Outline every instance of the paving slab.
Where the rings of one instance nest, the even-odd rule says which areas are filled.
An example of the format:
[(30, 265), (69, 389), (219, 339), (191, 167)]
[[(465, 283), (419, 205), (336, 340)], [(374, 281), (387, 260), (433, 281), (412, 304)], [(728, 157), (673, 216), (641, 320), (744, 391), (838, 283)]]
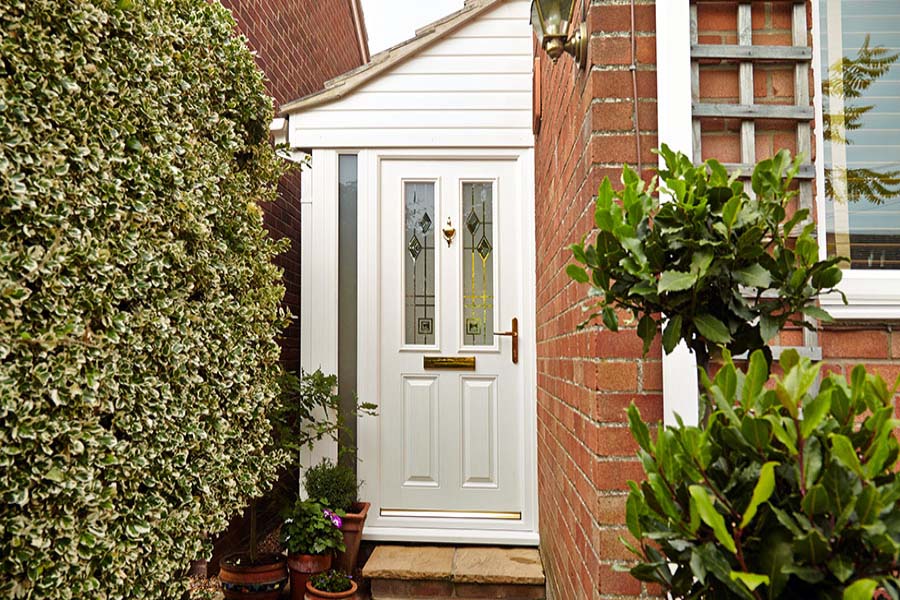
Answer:
[(544, 585), (545, 578), (539, 551), (533, 548), (466, 547), (461, 547), (456, 550), (453, 571), (453, 582), (465, 583), (533, 585)]
[(420, 580), (451, 580), (454, 555), (455, 550), (451, 547), (425, 546), (399, 546), (383, 545), (376, 548), (363, 569), (363, 577), (373, 579)]

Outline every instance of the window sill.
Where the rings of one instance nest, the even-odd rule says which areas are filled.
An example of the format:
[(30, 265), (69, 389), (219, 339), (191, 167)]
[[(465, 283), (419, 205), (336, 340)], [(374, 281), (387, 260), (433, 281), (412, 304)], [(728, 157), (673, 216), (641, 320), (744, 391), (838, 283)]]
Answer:
[(842, 281), (838, 286), (847, 296), (848, 304), (844, 304), (839, 294), (832, 293), (820, 296), (820, 305), (837, 320), (852, 319), (900, 319), (900, 270), (880, 271), (873, 270), (865, 271), (860, 270), (854, 271), (846, 270)]

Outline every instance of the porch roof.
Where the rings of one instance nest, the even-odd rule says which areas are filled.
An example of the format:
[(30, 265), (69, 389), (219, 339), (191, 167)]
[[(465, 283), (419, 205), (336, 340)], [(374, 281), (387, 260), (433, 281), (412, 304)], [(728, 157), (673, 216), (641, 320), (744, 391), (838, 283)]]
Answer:
[(507, 0), (466, 0), (464, 8), (416, 30), (414, 37), (372, 56), (369, 62), (326, 82), (323, 90), (287, 103), (280, 107), (280, 114), (285, 115), (298, 112), (335, 101), (348, 95), (358, 88), (384, 74), (431, 45), (472, 21), (485, 12), (503, 3)]

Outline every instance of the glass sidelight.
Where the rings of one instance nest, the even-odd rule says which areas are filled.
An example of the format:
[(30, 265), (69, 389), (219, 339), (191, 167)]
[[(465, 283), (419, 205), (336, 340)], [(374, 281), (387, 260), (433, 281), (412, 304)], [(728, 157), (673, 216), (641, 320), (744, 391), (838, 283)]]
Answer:
[(431, 345), (435, 343), (436, 320), (435, 307), (435, 279), (436, 275), (435, 232), (436, 228), (435, 201), (435, 182), (404, 182), (405, 226), (405, 273), (404, 277), (405, 297), (405, 343), (413, 345)]
[(493, 209), (493, 182), (464, 182), (462, 186), (462, 227), (463, 231), (462, 266), (463, 341), (465, 346), (486, 346), (494, 344), (494, 246)]

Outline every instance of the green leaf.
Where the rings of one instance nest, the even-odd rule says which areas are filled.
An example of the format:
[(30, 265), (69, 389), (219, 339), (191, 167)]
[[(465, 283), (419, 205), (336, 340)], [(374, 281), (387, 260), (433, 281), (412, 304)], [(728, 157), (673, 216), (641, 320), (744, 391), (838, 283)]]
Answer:
[(655, 452), (649, 433), (649, 429), (643, 420), (637, 407), (634, 403), (630, 403), (627, 412), (631, 432), (633, 437), (638, 443), (640, 448), (650, 454)]
[(614, 332), (618, 331), (618, 317), (613, 307), (607, 306), (602, 309), (602, 320), (604, 324), (609, 330)]
[(732, 553), (736, 553), (736, 547), (733, 539), (728, 532), (723, 516), (716, 510), (712, 500), (706, 489), (698, 485), (690, 485), (689, 490), (692, 501), (702, 521), (708, 525), (713, 531), (716, 538), (723, 547)]
[(61, 470), (54, 466), (44, 475), (44, 478), (58, 483), (63, 481), (64, 477), (64, 474)]
[(769, 585), (770, 580), (768, 576), (766, 575), (745, 572), (731, 571), (730, 576), (733, 581), (739, 581), (748, 587), (750, 591), (754, 591), (761, 585)]
[(849, 558), (838, 555), (830, 559), (827, 563), (828, 568), (841, 583), (845, 583), (854, 573), (854, 566), (853, 561)]
[(755, 350), (751, 355), (744, 381), (742, 392), (742, 404), (746, 410), (756, 406), (755, 399), (763, 390), (768, 378), (768, 365), (762, 350)]
[(764, 597), (771, 599), (780, 598), (781, 594), (789, 579), (789, 575), (784, 572), (784, 568), (792, 564), (793, 560), (792, 536), (783, 529), (773, 527), (769, 529), (769, 534), (761, 540), (762, 547), (767, 551), (760, 553), (757, 568), (769, 576), (770, 582), (767, 593)]
[(850, 440), (846, 436), (834, 433), (829, 435), (832, 447), (832, 456), (836, 459), (844, 466), (848, 468), (863, 479), (864, 475), (860, 461)]
[(829, 511), (831, 505), (828, 493), (822, 485), (815, 485), (808, 489), (801, 503), (801, 507), (808, 517), (812, 518), (816, 515), (822, 514)]
[(697, 280), (697, 274), (693, 273), (687, 273), (669, 270), (670, 271), (662, 271), (657, 288), (659, 294), (666, 292), (686, 290), (691, 288)]
[(577, 265), (571, 264), (567, 266), (566, 271), (570, 278), (574, 280), (579, 283), (587, 283), (590, 279), (585, 270), (581, 267)]
[(714, 258), (713, 252), (701, 251), (695, 251), (691, 258), (691, 273), (696, 275), (699, 279), (705, 276)]
[(805, 486), (809, 488), (813, 486), (818, 478), (821, 472), (823, 464), (822, 448), (818, 436), (807, 439), (803, 449)]
[(803, 413), (800, 427), (801, 435), (807, 439), (829, 413), (831, 409), (831, 392), (823, 392), (809, 402), (803, 405)]
[(681, 315), (677, 315), (668, 319), (668, 322), (664, 330), (662, 338), (662, 344), (667, 355), (674, 351), (681, 339), (682, 319)]
[(749, 415), (745, 415), (741, 421), (741, 431), (747, 442), (759, 450), (764, 451), (769, 445), (772, 435), (772, 426), (770, 422), (764, 418), (755, 418)]
[(654, 318), (650, 315), (646, 313), (640, 320), (636, 331), (643, 341), (643, 353), (646, 355), (650, 348), (657, 333), (657, 324)]
[(759, 320), (760, 332), (760, 336), (764, 341), (769, 342), (778, 333), (780, 326), (778, 320), (768, 316), (769, 315), (761, 315)]
[(733, 276), (735, 280), (744, 285), (750, 287), (763, 288), (767, 288), (771, 285), (772, 281), (771, 273), (759, 263), (755, 263), (750, 266), (734, 271)]
[(871, 485), (865, 484), (858, 495), (855, 508), (860, 524), (865, 525), (872, 524), (878, 516), (882, 508), (879, 499), (878, 491)]
[(821, 563), (826, 559), (829, 554), (830, 550), (828, 542), (821, 532), (816, 529), (813, 529), (794, 541), (794, 549), (805, 561), (814, 565)]
[(741, 196), (734, 196), (725, 203), (723, 208), (722, 215), (723, 220), (729, 232), (733, 229), (733, 227), (741, 208), (743, 200)]
[(871, 579), (861, 579), (856, 581), (845, 589), (843, 593), (843, 600), (872, 600), (875, 592), (878, 586), (878, 582)]
[(626, 504), (626, 524), (629, 531), (634, 538), (640, 540), (643, 534), (643, 530), (640, 523), (640, 514), (641, 498), (636, 492), (632, 491), (629, 495)]
[(815, 318), (827, 323), (833, 322), (834, 318), (826, 310), (814, 305), (806, 305), (800, 311), (805, 315)]
[(718, 344), (726, 344), (732, 340), (729, 330), (720, 320), (713, 316), (708, 314), (701, 314), (694, 317), (694, 324), (701, 335), (711, 342)]
[(771, 461), (763, 464), (760, 471), (760, 475), (752, 494), (750, 502), (747, 508), (744, 512), (740, 526), (741, 530), (747, 527), (757, 512), (759, 505), (769, 500), (775, 488), (775, 482), (774, 469), (779, 463)]

